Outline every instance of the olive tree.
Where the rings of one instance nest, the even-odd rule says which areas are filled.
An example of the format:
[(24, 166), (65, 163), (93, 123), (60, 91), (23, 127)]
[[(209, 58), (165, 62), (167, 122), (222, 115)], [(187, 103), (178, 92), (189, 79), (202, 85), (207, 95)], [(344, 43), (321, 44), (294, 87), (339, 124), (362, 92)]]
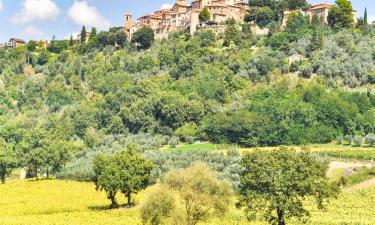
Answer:
[(211, 216), (216, 215), (223, 216), (228, 210), (228, 206), (229, 206), (233, 196), (233, 191), (229, 182), (217, 179), (214, 173), (205, 165), (201, 163), (196, 163), (190, 168), (173, 171), (167, 174), (163, 183), (169, 189), (177, 192), (184, 206), (185, 212), (182, 214), (185, 216), (183, 225), (194, 225), (201, 221), (208, 220)]
[(244, 209), (249, 220), (255, 220), (259, 215), (264, 217), (270, 224), (285, 225), (288, 218), (294, 217), (300, 219), (308, 218), (309, 214), (308, 210), (304, 206), (304, 201), (307, 197), (315, 199), (319, 209), (323, 209), (328, 198), (336, 196), (339, 190), (338, 185), (329, 183), (326, 173), (328, 168), (328, 164), (319, 160), (307, 151), (298, 152), (293, 149), (281, 148), (274, 151), (264, 151), (258, 150), (244, 155), (241, 164), (243, 169), (240, 174), (241, 180), (239, 191), (240, 197), (237, 206)]

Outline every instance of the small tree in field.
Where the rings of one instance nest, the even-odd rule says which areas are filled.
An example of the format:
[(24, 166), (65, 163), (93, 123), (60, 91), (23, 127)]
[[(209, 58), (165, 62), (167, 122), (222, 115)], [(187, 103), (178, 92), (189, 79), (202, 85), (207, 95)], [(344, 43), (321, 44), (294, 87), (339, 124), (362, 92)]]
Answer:
[(208, 167), (201, 163), (198, 163), (189, 168), (175, 171), (167, 174), (163, 184), (178, 193), (184, 205), (185, 211), (183, 215), (185, 216), (183, 225), (194, 225), (202, 221), (209, 219), (211, 216), (216, 215), (220, 216), (224, 215), (227, 211), (233, 196), (232, 188), (229, 182), (218, 180), (214, 173), (208, 169)]
[(94, 182), (97, 190), (104, 191), (107, 193), (107, 197), (111, 202), (110, 208), (114, 208), (118, 206), (116, 199), (116, 195), (119, 191), (121, 186), (120, 172), (116, 163), (111, 157), (105, 156), (101, 154), (95, 157), (93, 163), (93, 169), (95, 174), (94, 178)]
[(144, 159), (142, 155), (139, 152), (135, 145), (129, 145), (126, 151), (115, 154), (115, 160), (118, 165), (120, 169), (121, 186), (120, 191), (124, 194), (127, 199), (127, 204), (130, 205), (132, 204), (131, 197), (132, 194), (135, 194), (144, 189), (148, 187), (151, 176), (151, 172), (153, 168), (153, 164), (149, 161)]
[(112, 156), (97, 155), (94, 159), (93, 168), (95, 175), (93, 180), (96, 186), (97, 190), (102, 190), (106, 192), (108, 197), (111, 201), (111, 208), (118, 206), (116, 199), (116, 195), (119, 191), (126, 196), (128, 205), (132, 205), (131, 195), (139, 192), (147, 187), (151, 176), (151, 172), (153, 167), (152, 163), (144, 159), (138, 151), (136, 147), (130, 144), (127, 149)]
[(240, 199), (237, 206), (244, 208), (249, 220), (254, 220), (260, 215), (264, 217), (270, 224), (285, 225), (288, 218), (294, 217), (302, 220), (303, 218), (308, 216), (309, 212), (304, 207), (304, 200), (308, 197), (315, 198), (319, 209), (324, 208), (326, 199), (335, 196), (338, 192), (338, 185), (329, 183), (326, 174), (328, 168), (328, 164), (320, 161), (307, 151), (297, 152), (293, 149), (281, 148), (282, 149), (268, 152), (258, 150), (254, 152), (244, 155), (241, 163), (243, 170), (240, 175), (241, 181), (239, 189)]
[(157, 225), (162, 224), (171, 224), (171, 221), (174, 221), (174, 224), (178, 224), (177, 221), (182, 221), (177, 215), (177, 200), (173, 193), (165, 189), (165, 187), (161, 187), (153, 191), (148, 197), (144, 204), (141, 208), (141, 213), (142, 223), (145, 224)]

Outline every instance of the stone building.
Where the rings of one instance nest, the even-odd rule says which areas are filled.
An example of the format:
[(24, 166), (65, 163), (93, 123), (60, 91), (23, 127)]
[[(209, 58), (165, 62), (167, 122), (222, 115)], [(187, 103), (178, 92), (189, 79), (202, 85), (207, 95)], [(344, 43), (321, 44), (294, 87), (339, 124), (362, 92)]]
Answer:
[[(315, 4), (310, 6), (310, 8), (306, 11), (299, 10), (303, 15), (308, 17), (310, 21), (311, 21), (314, 16), (316, 16), (320, 19), (319, 20), (326, 24), (328, 24), (328, 16), (330, 9), (333, 6), (330, 4), (325, 3), (321, 3), (319, 4)], [(284, 13), (282, 27), (285, 27), (289, 16), (293, 11), (285, 11)], [(357, 22), (356, 16), (356, 12), (354, 9), (353, 12), (355, 23)]]
[(211, 16), (210, 21), (217, 24), (222, 23), (231, 18), (242, 22), (249, 9), (248, 5), (242, 0), (195, 0), (189, 5), (186, 0), (176, 0), (176, 3), (171, 8), (158, 10), (151, 14), (139, 17), (137, 22), (133, 22), (130, 14), (125, 14), (125, 22), (124, 29), (130, 38), (133, 33), (142, 27), (149, 27), (154, 30), (156, 39), (168, 38), (169, 33), (180, 31), (187, 31), (193, 34), (196, 32), (197, 28), (200, 24), (199, 15), (202, 9), (206, 7), (210, 12)]

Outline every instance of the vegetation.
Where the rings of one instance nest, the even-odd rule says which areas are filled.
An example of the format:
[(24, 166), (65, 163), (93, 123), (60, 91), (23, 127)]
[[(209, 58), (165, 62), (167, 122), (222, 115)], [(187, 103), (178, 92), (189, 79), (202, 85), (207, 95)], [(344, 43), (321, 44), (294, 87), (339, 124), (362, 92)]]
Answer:
[[(198, 163), (189, 168), (172, 172), (167, 175), (164, 180), (162, 189), (157, 191), (149, 197), (142, 209), (142, 217), (144, 222), (151, 221), (151, 224), (160, 224), (160, 221), (172, 217), (174, 223), (189, 225), (197, 224), (201, 222), (206, 221), (214, 215), (219, 216), (223, 216), (228, 210), (233, 196), (232, 189), (229, 183), (218, 180), (213, 173), (205, 165)], [(176, 209), (176, 201), (181, 201), (184, 209), (183, 213)], [(161, 194), (164, 193), (171, 193), (170, 190), (176, 191), (179, 198), (173, 199), (176, 197), (171, 194)], [(155, 196), (159, 196), (160, 198), (156, 200)]]
[(291, 149), (281, 148), (281, 149), (269, 152), (255, 151), (244, 155), (240, 165), (244, 168), (240, 175), (241, 181), (239, 188), (241, 197), (237, 206), (244, 207), (247, 217), (251, 220), (255, 220), (257, 215), (261, 215), (271, 224), (285, 225), (288, 219), (295, 217), (302, 221), (310, 213), (305, 209), (303, 201), (308, 197), (316, 198), (315, 199), (319, 209), (323, 209), (326, 199), (337, 195), (338, 191), (338, 186), (334, 184), (330, 184), (326, 175), (328, 165), (321, 162), (308, 152), (297, 152)]
[(146, 188), (149, 184), (152, 167), (151, 162), (145, 160), (138, 152), (135, 146), (129, 146), (127, 150), (119, 152), (111, 156), (98, 155), (94, 158), (93, 167), (95, 175), (94, 180), (97, 190), (103, 190), (107, 193), (107, 197), (111, 200), (111, 208), (117, 207), (116, 195), (118, 191), (126, 196), (128, 206), (132, 205), (131, 196)]
[[(138, 224), (265, 224), (299, 224), (311, 214), (311, 224), (372, 224), (373, 214), (370, 208), (374, 190), (338, 194), (338, 185), (331, 184), (326, 176), (328, 167), (325, 159), (332, 158), (374, 160), (375, 104), (375, 27), (365, 23), (367, 15), (363, 19), (363, 23), (354, 26), (351, 3), (346, 0), (338, 0), (330, 12), (328, 25), (322, 23), (318, 17), (308, 18), (298, 11), (307, 7), (306, 0), (259, 1), (250, 0), (251, 11), (245, 20), (269, 29), (268, 35), (258, 36), (250, 32), (251, 26), (231, 19), (222, 23), (226, 29), (220, 34), (205, 28), (208, 23), (194, 35), (183, 32), (174, 33), (166, 40), (155, 40), (154, 31), (147, 27), (138, 30), (130, 39), (122, 29), (114, 28), (99, 33), (93, 27), (89, 37), (83, 26), (80, 42), (53, 39), (46, 49), (44, 44), (31, 41), (27, 46), (0, 51), (0, 176), (2, 183), (15, 170), (24, 169), (28, 178), (42, 181), (11, 181), (0, 186), (0, 205), (7, 205), (0, 212), (0, 223), (9, 224), (21, 223), (30, 224), (66, 223), (67, 216), (72, 218), (72, 224), (115, 223)], [(345, 178), (351, 184), (373, 177), (373, 169), (364, 169), (360, 173)], [(67, 181), (43, 180), (43, 178), (88, 181), (94, 182), (96, 189), (105, 192), (93, 192), (93, 184)], [(291, 13), (285, 28), (281, 29), (283, 10), (297, 10)], [(314, 152), (307, 152), (305, 147), (279, 148), (280, 145), (311, 146)], [(203, 10), (199, 18), (203, 22), (208, 21), (211, 15)], [(333, 206), (326, 205), (326, 200), (337, 195), (339, 200), (332, 200)], [(127, 207), (138, 203), (141, 207), (117, 208), (125, 201)], [(348, 217), (359, 211), (364, 220)], [(31, 197), (20, 200), (19, 195), (26, 191)], [(111, 201), (110, 210), (106, 207), (105, 196)], [(349, 212), (341, 213), (339, 207), (347, 207)], [(327, 213), (317, 210), (327, 206)], [(241, 210), (233, 206), (236, 199)], [(367, 204), (358, 203), (358, 198)], [(353, 208), (354, 201), (359, 208)]]

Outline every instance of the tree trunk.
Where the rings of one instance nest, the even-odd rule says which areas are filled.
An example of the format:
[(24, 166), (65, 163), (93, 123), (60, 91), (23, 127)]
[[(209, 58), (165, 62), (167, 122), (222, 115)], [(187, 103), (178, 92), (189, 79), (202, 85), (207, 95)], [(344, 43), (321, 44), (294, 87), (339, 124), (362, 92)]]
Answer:
[(283, 210), (282, 210), (278, 208), (277, 211), (278, 221), (278, 225), (285, 225), (284, 214)]
[(1, 183), (4, 184), (5, 183), (6, 169), (5, 167), (1, 167), (0, 169), (0, 173)]
[(130, 207), (132, 203), (131, 202), (131, 193), (130, 192), (126, 194), (127, 200), (128, 207), (129, 205)]
[(48, 166), (46, 172), (47, 179), (49, 179), (49, 171)]
[(118, 205), (115, 197), (116, 195), (116, 193), (109, 192), (111, 193), (108, 194), (108, 198), (112, 201), (111, 202), (110, 208), (112, 209), (113, 208), (117, 208)]

